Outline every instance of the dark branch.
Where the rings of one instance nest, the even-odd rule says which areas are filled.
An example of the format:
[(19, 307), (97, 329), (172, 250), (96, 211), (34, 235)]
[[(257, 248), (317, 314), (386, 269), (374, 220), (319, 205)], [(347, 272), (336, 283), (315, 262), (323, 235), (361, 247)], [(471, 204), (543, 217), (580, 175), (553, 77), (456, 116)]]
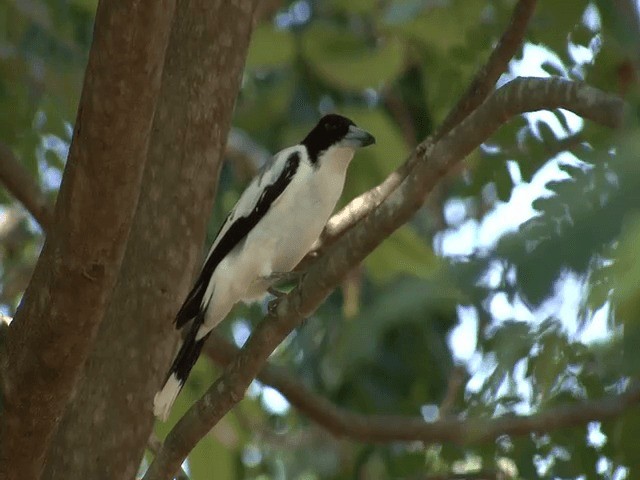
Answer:
[[(347, 411), (313, 392), (282, 368), (266, 364), (257, 376), (262, 382), (278, 390), (295, 408), (333, 434), (364, 442), (421, 441), (428, 443), (451, 442), (460, 445), (485, 442), (503, 435), (520, 436), (551, 431), (570, 426), (583, 425), (591, 421), (602, 421), (616, 417), (640, 403), (640, 386), (636, 386), (622, 394), (565, 406), (560, 406), (529, 416), (506, 416), (490, 419), (460, 419), (453, 417), (443, 418), (430, 424), (420, 417), (385, 415), (366, 415)], [(205, 352), (215, 362), (226, 368), (240, 350), (219, 335), (215, 333), (206, 344)]]
[(0, 181), (5, 187), (18, 201), (22, 203), (27, 210), (36, 220), (40, 225), (42, 229), (46, 232), (51, 224), (52, 220), (52, 209), (47, 199), (43, 194), (34, 179), (17, 159), (8, 145), (0, 142)]
[[(199, 401), (195, 403), (169, 434), (162, 449), (145, 476), (146, 480), (166, 478), (175, 471), (192, 448), (243, 396), (250, 383), (258, 374), (272, 352), (300, 322), (314, 312), (346, 274), (394, 231), (408, 221), (443, 177), (511, 117), (526, 112), (544, 109), (564, 108), (603, 125), (614, 127), (621, 126), (624, 114), (624, 101), (585, 84), (557, 78), (521, 78), (513, 81), (499, 89), (457, 127), (447, 134), (425, 153), (401, 185), (364, 219), (351, 229), (328, 251), (310, 266), (298, 287), (279, 301), (268, 317), (258, 325), (243, 348), (225, 370), (222, 375)], [(509, 419), (503, 427), (514, 433), (519, 430), (509, 425), (522, 425), (531, 419), (523, 419), (516, 423)], [(471, 433), (481, 438), (488, 438), (485, 430)], [(413, 439), (416, 434), (406, 429), (404, 438)], [(379, 422), (386, 423), (386, 417), (378, 417)], [(358, 427), (367, 431), (368, 423)], [(443, 431), (444, 438), (451, 434)]]

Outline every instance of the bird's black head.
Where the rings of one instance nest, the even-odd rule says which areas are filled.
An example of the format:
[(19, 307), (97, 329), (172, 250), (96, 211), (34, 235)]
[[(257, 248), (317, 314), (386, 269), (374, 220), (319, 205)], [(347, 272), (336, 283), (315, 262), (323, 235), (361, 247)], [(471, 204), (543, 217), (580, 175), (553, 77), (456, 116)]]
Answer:
[(321, 154), (332, 146), (338, 146), (355, 149), (375, 143), (375, 139), (372, 135), (356, 126), (353, 121), (340, 115), (334, 114), (329, 114), (322, 117), (318, 123), (305, 138), (301, 143), (306, 147), (311, 160), (315, 163)]

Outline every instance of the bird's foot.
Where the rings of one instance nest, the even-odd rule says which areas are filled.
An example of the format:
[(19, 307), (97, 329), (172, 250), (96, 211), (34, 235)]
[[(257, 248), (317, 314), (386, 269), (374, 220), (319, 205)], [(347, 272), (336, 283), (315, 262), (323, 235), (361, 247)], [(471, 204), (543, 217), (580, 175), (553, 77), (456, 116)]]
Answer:
[(303, 275), (303, 272), (272, 272), (270, 275), (262, 277), (262, 280), (266, 282), (269, 286), (266, 291), (277, 298), (284, 297), (289, 292), (285, 292), (276, 288), (276, 285), (285, 284), (295, 282), (299, 282)]
[(284, 295), (286, 295), (279, 291), (280, 295), (281, 296), (275, 296), (277, 297), (272, 300), (270, 300), (267, 304), (267, 311), (268, 315), (272, 317), (276, 317), (277, 315), (277, 309)]
[(267, 287), (267, 292), (272, 295), (278, 299), (279, 299), (287, 295), (288, 292), (286, 292), (279, 290), (272, 286), (268, 288)]
[(295, 281), (299, 281), (302, 276), (303, 276), (303, 272), (295, 271), (291, 271), (287, 272), (273, 272), (269, 275), (262, 278), (267, 282), (272, 285), (286, 283), (290, 283)]
[(278, 306), (280, 302), (290, 292), (279, 290), (274, 286), (278, 284), (295, 282), (299, 284), (302, 280), (306, 272), (296, 271), (289, 272), (274, 272), (267, 276), (262, 278), (271, 285), (267, 288), (267, 292), (276, 297), (268, 303), (268, 314), (275, 315)]

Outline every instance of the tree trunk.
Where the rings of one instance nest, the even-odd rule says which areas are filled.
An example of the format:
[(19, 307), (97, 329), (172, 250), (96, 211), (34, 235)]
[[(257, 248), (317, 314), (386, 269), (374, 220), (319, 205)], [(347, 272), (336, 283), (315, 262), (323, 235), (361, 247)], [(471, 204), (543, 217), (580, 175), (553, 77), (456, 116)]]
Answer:
[(190, 0), (178, 1), (166, 57), (161, 90), (139, 202), (121, 271), (108, 310), (75, 397), (68, 405), (47, 456), (44, 479), (132, 479), (137, 472), (154, 420), (151, 412), (153, 396), (164, 379), (178, 336), (171, 323), (190, 285), (195, 267), (200, 264), (203, 240), (250, 38), (253, 11), (257, 0)]
[(174, 8), (174, 0), (142, 0), (132, 3), (127, 0), (112, 0), (98, 5), (94, 35), (76, 122), (74, 135), (52, 225), (32, 278), (14, 320), (8, 330), (0, 357), (3, 411), (0, 415), (0, 479), (25, 479), (39, 478), (49, 441), (69, 399), (93, 344), (118, 275), (139, 195), (150, 133)]

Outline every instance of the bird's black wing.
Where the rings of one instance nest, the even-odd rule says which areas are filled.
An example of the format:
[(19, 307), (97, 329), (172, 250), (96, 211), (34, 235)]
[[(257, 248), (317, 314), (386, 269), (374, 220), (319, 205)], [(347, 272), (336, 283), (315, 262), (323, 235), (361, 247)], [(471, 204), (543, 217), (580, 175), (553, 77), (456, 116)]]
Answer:
[[(300, 151), (295, 150), (286, 155), (281, 161), (283, 165), (274, 172), (273, 179), (265, 178), (266, 168), (252, 183), (245, 191), (223, 224), (213, 244), (201, 271), (191, 291), (177, 314), (175, 321), (177, 330), (199, 314), (205, 303), (204, 296), (210, 281), (215, 270), (224, 257), (243, 241), (251, 230), (256, 226), (269, 210), (274, 201), (283, 193), (298, 169), (301, 159)], [(246, 200), (256, 196), (256, 189), (264, 188), (257, 201)], [(275, 157), (273, 162), (278, 162), (279, 158)], [(268, 184), (262, 187), (264, 183)]]

